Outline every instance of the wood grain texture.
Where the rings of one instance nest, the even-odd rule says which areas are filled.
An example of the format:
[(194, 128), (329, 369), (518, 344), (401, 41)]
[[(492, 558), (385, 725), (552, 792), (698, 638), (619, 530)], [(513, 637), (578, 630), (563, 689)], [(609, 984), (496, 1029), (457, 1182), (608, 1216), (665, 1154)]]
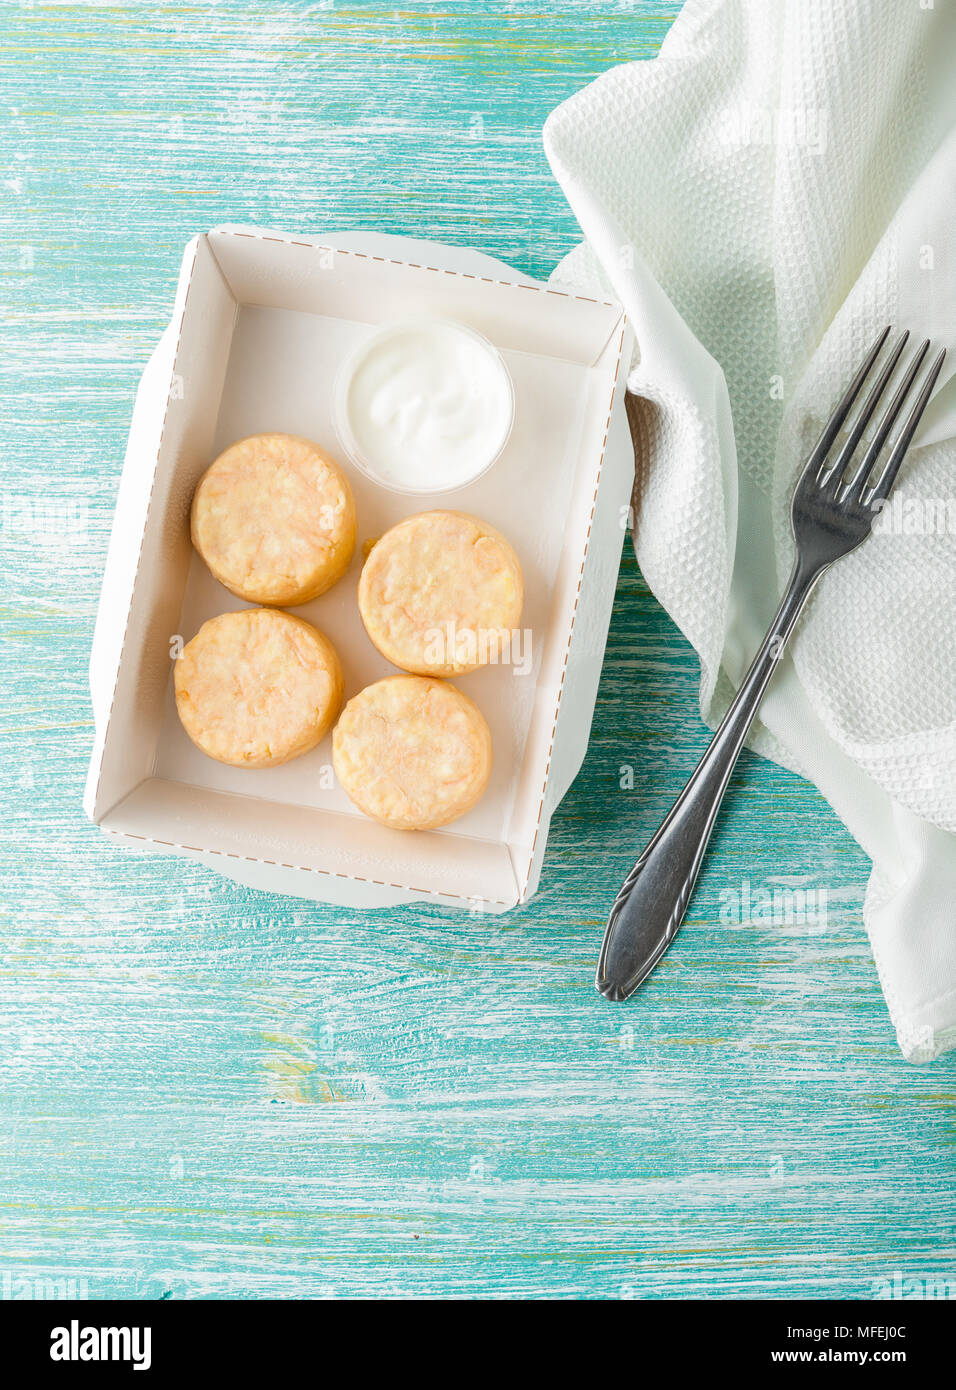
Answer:
[[(654, 54), (678, 3), (433, 4), (219, 3), (208, 6), (35, 4), (5, 8), (0, 63), (4, 92), (2, 507), (2, 855), (0, 1297), (73, 1278), (93, 1297), (398, 1295), (604, 1297), (872, 1296), (882, 1280), (956, 1277), (954, 1059), (908, 1068), (897, 1052), (860, 921), (867, 861), (812, 787), (745, 755), (685, 927), (663, 965), (629, 1005), (608, 1006), (590, 985), (604, 919), (615, 890), (707, 741), (696, 708), (696, 661), (625, 555), (587, 764), (555, 819), (539, 896), (499, 921), (426, 906), (363, 915), (246, 891), (191, 863), (119, 850), (84, 821), (79, 803), (92, 734), (85, 665), (135, 382), (169, 314), (182, 246), (190, 235), (227, 218), (311, 233), (360, 226), (470, 244), (545, 276), (578, 235), (541, 152), (540, 124), (555, 104), (612, 63)], [(725, 921), (743, 884), (827, 889), (826, 925)]]

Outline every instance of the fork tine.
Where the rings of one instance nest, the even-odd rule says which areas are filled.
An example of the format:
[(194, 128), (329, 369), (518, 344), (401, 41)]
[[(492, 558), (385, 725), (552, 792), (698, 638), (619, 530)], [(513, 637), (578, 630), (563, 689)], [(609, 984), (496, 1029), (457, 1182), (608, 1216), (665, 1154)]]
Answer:
[[(904, 330), (870, 391), (855, 423), (841, 450), (834, 468), (834, 473), (837, 478), (841, 478), (852, 460), (854, 453), (892, 374), (895, 369), (909, 336), (909, 330)], [(848, 493), (865, 480), (868, 474), (857, 468), (846, 487)]]
[(847, 489), (847, 495), (855, 490), (861, 493), (891, 430), (903, 406), (906, 397), (930, 345), (930, 340), (925, 340), (915, 354), (892, 398), (865, 452), (863, 459), (855, 471)]
[(891, 330), (889, 324), (878, 336), (849, 386), (829, 418), (817, 444), (810, 456), (804, 472), (805, 476), (818, 472), (825, 460), (833, 443), (861, 389)]
[[(893, 486), (907, 450), (931, 395), (946, 355), (946, 349), (941, 349), (932, 364), (917, 398), (896, 439), (881, 477), (866, 497), (867, 504), (885, 500)], [(906, 394), (909, 390), (918, 367), (929, 347), (928, 339), (920, 351), (915, 362), (897, 395)], [(895, 410), (894, 420), (904, 402), (900, 399), (899, 407)], [(889, 410), (894, 411), (896, 398)]]

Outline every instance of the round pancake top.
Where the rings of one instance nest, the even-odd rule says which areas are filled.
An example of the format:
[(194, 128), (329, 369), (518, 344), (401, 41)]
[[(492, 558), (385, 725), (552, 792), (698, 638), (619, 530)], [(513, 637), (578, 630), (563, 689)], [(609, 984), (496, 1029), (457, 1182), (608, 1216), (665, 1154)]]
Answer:
[(396, 524), (374, 545), (363, 568), (359, 586), (360, 611), (369, 635), (382, 654), (401, 668), (424, 675), (457, 675), (496, 660), (520, 618), (523, 600), (523, 579), (520, 564), (510, 543), (489, 524), (459, 511), (437, 510), (413, 515)]
[(222, 614), (206, 622), (185, 648), (174, 669), (177, 710), (188, 734), (205, 753), (219, 761), (242, 766), (273, 766), (315, 746), (327, 729), (341, 699), (342, 677), (337, 654), (328, 639), (304, 619), (272, 609), (260, 608)]
[(491, 736), (485, 719), (471, 700), (445, 681), (417, 676), (400, 675), (386, 678), (364, 689), (347, 704), (333, 732), (333, 754), (337, 776), (350, 797), (363, 811), (386, 824), (404, 828), (433, 828), (459, 817), (475, 803), (485, 788), (492, 762)]
[(333, 582), (348, 564), (354, 543), (355, 509), (348, 481), (337, 465), (312, 442), (290, 434), (268, 433), (240, 440), (224, 451), (207, 470), (196, 489), (191, 512), (192, 541), (218, 579), (235, 592), (258, 602), (304, 601), (330, 575)]

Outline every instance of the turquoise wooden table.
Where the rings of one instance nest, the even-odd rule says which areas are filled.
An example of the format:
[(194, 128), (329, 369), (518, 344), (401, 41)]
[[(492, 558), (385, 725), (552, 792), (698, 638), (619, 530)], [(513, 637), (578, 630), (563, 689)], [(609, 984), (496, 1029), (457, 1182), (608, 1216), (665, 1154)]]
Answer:
[[(432, 904), (364, 915), (243, 890), (196, 864), (122, 851), (84, 821), (79, 801), (93, 734), (85, 666), (135, 382), (169, 314), (182, 248), (189, 236), (228, 218), (306, 232), (363, 227), (470, 244), (545, 277), (578, 233), (542, 154), (539, 127), (554, 104), (617, 61), (653, 56), (679, 5), (618, 0), (373, 4), (223, 0), (211, 6), (36, 4), (4, 9), (2, 526), (2, 868), (0, 1297), (74, 1288), (93, 1297), (397, 1295), (611, 1297), (870, 1296), (956, 1286), (954, 1058), (914, 1069), (899, 1057), (860, 920), (867, 861), (811, 787), (748, 754), (683, 932), (651, 982), (624, 1007), (602, 1002), (590, 983), (604, 919), (617, 883), (677, 792), (707, 736), (696, 713), (696, 661), (625, 553), (587, 763), (555, 819), (539, 896), (500, 921), (456, 915)], [(774, 921), (745, 906), (776, 886), (826, 891), (826, 921)]]

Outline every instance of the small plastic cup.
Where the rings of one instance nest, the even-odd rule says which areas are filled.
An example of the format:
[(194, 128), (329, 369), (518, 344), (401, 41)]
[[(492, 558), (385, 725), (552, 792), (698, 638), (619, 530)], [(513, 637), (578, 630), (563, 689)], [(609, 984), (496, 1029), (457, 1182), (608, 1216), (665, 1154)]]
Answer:
[[(486, 473), (500, 457), (511, 434), (515, 412), (514, 388), (509, 371), (497, 349), (481, 333), (455, 321), (431, 316), (388, 323), (364, 339), (345, 360), (337, 375), (333, 390), (333, 420), (342, 447), (358, 470), (372, 482), (395, 493), (426, 495), (437, 495), (456, 491), (471, 484)], [(491, 378), (500, 394), (499, 406), (503, 406), (501, 429), (489, 438), (487, 450), (476, 456), (473, 468), (444, 484), (435, 476), (421, 483), (411, 480), (404, 482), (384, 474), (358, 440), (350, 399), (352, 385), (359, 370), (372, 354), (384, 344), (406, 337), (413, 343), (414, 337), (430, 334), (437, 336), (459, 336), (486, 355), (491, 368)]]

